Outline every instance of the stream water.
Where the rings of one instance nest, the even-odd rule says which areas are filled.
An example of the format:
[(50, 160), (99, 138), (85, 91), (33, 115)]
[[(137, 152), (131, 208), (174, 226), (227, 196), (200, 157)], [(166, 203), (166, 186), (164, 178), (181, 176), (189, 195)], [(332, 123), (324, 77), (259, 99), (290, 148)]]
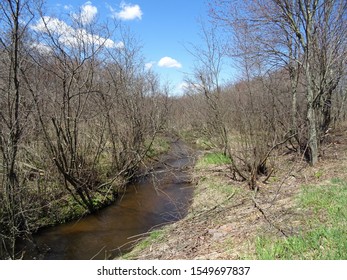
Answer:
[(76, 259), (80, 260), (91, 259), (105, 259), (114, 257), (130, 250), (137, 240), (151, 230), (165, 224), (174, 222), (184, 217), (189, 207), (193, 191), (186, 168), (193, 165), (193, 159), (190, 148), (181, 141), (178, 140), (172, 143), (170, 151), (161, 160), (149, 174), (138, 180), (138, 182), (130, 185), (116, 203), (94, 214), (85, 217), (79, 220), (43, 230), (34, 235), (37, 250), (26, 250), (25, 259)]

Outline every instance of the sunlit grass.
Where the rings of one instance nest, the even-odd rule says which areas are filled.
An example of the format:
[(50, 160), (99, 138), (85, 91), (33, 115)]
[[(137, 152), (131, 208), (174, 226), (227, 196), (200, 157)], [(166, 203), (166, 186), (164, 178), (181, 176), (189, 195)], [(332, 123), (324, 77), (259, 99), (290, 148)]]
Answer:
[(168, 152), (170, 148), (170, 144), (167, 139), (158, 137), (158, 138), (155, 139), (147, 152), (147, 156), (151, 158), (155, 157), (157, 156)]
[(163, 230), (159, 229), (158, 230), (154, 230), (149, 233), (148, 237), (145, 238), (138, 242), (133, 250), (121, 256), (122, 259), (133, 259), (135, 255), (136, 257), (137, 252), (139, 252), (146, 249), (152, 245), (152, 244), (160, 242), (165, 236), (165, 232)]
[(213, 152), (215, 153), (207, 153), (200, 158), (197, 163), (197, 167), (203, 167), (209, 165), (218, 165), (229, 164), (231, 163), (231, 159), (223, 154), (224, 153), (217, 152)]
[(234, 187), (229, 184), (222, 183), (218, 182), (211, 181), (210, 183), (209, 181), (208, 187), (212, 189), (213, 190), (217, 191), (217, 192), (227, 196), (235, 193), (236, 191)]
[(334, 178), (330, 183), (323, 186), (304, 186), (298, 200), (298, 206), (303, 210), (308, 210), (309, 215), (306, 220), (307, 225), (310, 229), (296, 236), (275, 240), (263, 236), (256, 239), (256, 253), (258, 259), (340, 259), (347, 260), (347, 182)]

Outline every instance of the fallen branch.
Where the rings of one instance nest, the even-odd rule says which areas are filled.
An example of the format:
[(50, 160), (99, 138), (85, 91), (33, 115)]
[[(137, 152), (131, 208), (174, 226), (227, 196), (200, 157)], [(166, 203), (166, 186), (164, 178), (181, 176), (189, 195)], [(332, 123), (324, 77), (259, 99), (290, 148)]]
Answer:
[(262, 182), (265, 184), (271, 176), (274, 170), (273, 167), (267, 176)]
[(206, 214), (213, 211), (218, 208), (218, 207), (226, 202), (232, 198), (235, 194), (235, 192), (234, 192), (226, 198), (223, 202), (212, 207), (211, 208), (201, 212), (194, 216), (194, 218), (199, 217), (204, 214)]
[(280, 232), (283, 236), (288, 237), (288, 236), (284, 231), (284, 230), (277, 226), (272, 222), (270, 220), (267, 216), (264, 211), (259, 205), (256, 201), (254, 197), (253, 196), (252, 200), (256, 209), (260, 212), (266, 221), (273, 227)]

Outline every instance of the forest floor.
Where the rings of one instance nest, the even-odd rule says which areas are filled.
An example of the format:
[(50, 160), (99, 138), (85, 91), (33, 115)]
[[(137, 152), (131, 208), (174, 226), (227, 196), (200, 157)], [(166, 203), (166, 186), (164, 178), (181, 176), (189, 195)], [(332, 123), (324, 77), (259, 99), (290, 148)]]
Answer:
[(195, 190), (194, 197), (188, 215), (180, 221), (156, 230), (139, 242), (131, 252), (123, 256), (124, 259), (280, 259), (347, 259), (347, 237), (346, 211), (347, 193), (347, 133), (342, 129), (333, 132), (322, 148), (322, 154), (318, 164), (312, 168), (296, 154), (284, 154), (276, 157), (275, 171), (266, 183), (259, 182), (259, 190), (255, 193), (244, 183), (232, 181), (228, 176), (228, 165), (222, 162), (212, 163), (203, 159), (214, 151), (203, 152), (191, 172)]

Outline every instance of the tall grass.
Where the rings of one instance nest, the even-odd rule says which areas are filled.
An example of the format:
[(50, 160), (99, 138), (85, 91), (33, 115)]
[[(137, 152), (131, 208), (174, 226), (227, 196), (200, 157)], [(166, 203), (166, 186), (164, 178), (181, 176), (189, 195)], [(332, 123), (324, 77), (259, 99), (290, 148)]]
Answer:
[[(169, 139), (158, 137), (156, 138), (155, 138), (152, 144), (148, 150), (147, 152), (147, 156), (151, 158), (164, 154), (168, 152), (170, 148), (170, 144), (168, 140)], [(148, 145), (148, 144), (149, 143), (145, 144)]]
[(256, 251), (257, 259), (330, 259), (334, 260), (339, 259), (347, 260), (347, 182), (336, 178), (327, 184), (322, 186), (307, 186), (303, 188), (298, 200), (298, 206), (308, 213), (305, 224), (309, 229), (296, 236), (292, 236), (288, 238), (274, 240), (267, 237), (258, 237), (256, 241)]
[(229, 164), (231, 163), (231, 159), (223, 154), (224, 153), (214, 152), (209, 152), (211, 153), (207, 153), (200, 158), (197, 163), (197, 167), (202, 167), (210, 165), (218, 165)]

